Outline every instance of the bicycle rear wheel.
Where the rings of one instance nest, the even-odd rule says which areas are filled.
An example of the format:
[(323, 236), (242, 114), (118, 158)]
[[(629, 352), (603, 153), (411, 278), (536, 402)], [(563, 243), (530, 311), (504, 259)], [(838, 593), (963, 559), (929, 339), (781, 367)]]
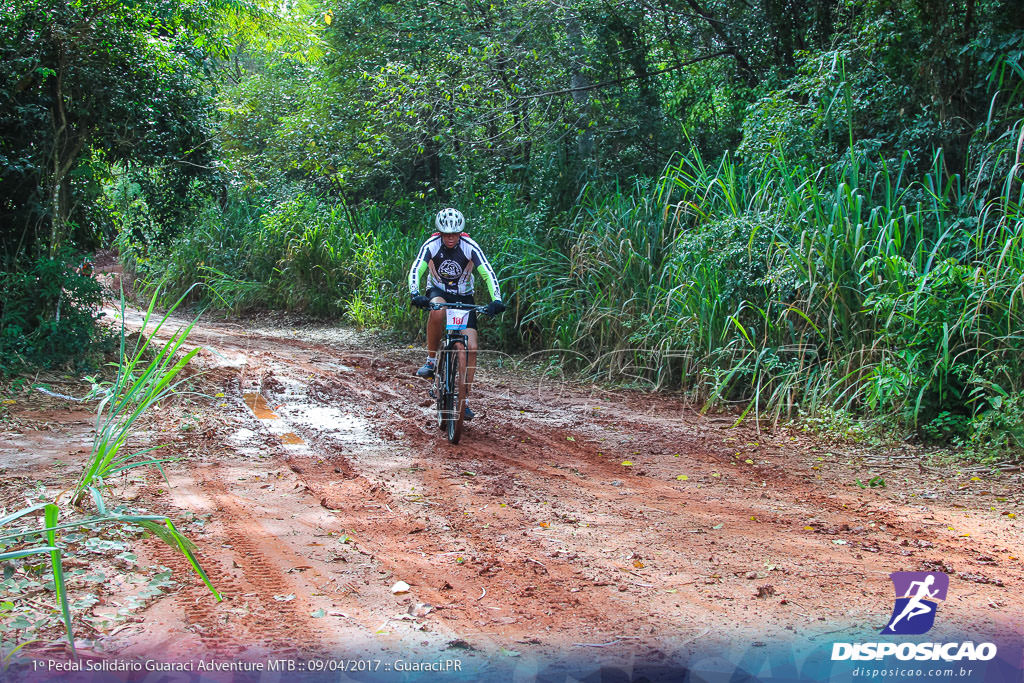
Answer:
[(449, 386), (451, 390), (449, 405), (451, 410), (448, 414), (447, 435), (450, 443), (457, 444), (461, 436), (464, 419), (464, 411), (466, 399), (466, 355), (465, 346), (460, 343), (455, 343), (449, 353), (449, 375), (450, 381)]

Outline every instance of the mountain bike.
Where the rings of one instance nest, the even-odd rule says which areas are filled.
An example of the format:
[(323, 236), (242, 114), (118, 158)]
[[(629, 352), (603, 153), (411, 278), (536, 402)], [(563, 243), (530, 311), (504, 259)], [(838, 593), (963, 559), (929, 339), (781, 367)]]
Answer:
[(464, 419), (464, 411), (467, 393), (466, 378), (468, 338), (462, 331), (467, 329), (470, 313), (474, 312), (481, 314), (486, 312), (486, 306), (456, 303), (432, 303), (427, 307), (431, 310), (445, 309), (446, 316), (444, 337), (439, 348), (433, 386), (430, 393), (436, 402), (438, 429), (446, 433), (450, 443), (455, 444), (460, 440)]

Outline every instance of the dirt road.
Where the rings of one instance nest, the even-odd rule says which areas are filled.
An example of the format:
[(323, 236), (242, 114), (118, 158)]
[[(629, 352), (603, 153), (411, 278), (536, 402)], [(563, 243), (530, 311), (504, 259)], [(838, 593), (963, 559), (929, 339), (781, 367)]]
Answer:
[(145, 562), (172, 567), (180, 586), (148, 607), (138, 622), (105, 637), (106, 650), (126, 656), (159, 652), (168, 657), (402, 653), (408, 658), (446, 652), (521, 669), (528, 662), (569, 656), (588, 661), (682, 662), (698, 653), (753, 648), (786, 640), (803, 644), (878, 634), (891, 614), (893, 571), (943, 571), (952, 579), (931, 638), (1022, 634), (1021, 473), (997, 475), (921, 462), (914, 452), (825, 443), (795, 431), (734, 428), (732, 416), (700, 415), (678, 399), (562, 382), (493, 355), (482, 358), (471, 403), (478, 414), (455, 447), (442, 439), (434, 423), (426, 383), (412, 375), (423, 352), (368, 345), (366, 335), (330, 328), (203, 322), (189, 339), (202, 347), (196, 381), (206, 396), (192, 399), (188, 426), (167, 424), (149, 437), (171, 442), (168, 453), (185, 458), (168, 470), (170, 488), (154, 472), (135, 494), (148, 508), (180, 519), (226, 600), (216, 604), (178, 556), (151, 539), (139, 550)]

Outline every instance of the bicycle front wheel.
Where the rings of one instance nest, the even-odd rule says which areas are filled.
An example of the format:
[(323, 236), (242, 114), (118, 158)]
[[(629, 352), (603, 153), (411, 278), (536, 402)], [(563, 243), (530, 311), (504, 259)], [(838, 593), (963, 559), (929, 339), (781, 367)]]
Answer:
[(466, 386), (466, 351), (464, 345), (456, 342), (448, 353), (449, 357), (448, 368), (450, 381), (449, 386), (451, 390), (449, 403), (451, 410), (448, 414), (447, 435), (450, 443), (457, 444), (461, 436), (463, 426), (467, 387)]
[(438, 355), (437, 365), (435, 371), (435, 397), (438, 429), (443, 432), (446, 430), (449, 416), (448, 401), (450, 392), (448, 378), (448, 362), (449, 352), (443, 349)]

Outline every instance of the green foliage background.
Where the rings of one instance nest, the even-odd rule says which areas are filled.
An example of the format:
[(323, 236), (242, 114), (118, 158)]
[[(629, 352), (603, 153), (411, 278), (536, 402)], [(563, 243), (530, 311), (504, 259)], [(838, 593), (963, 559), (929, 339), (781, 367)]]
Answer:
[[(1024, 416), (1021, 298), (1024, 282), (1021, 212), (1024, 133), (1024, 17), (1011, 0), (809, 0), (795, 3), (682, 0), (627, 2), (510, 0), (444, 3), (345, 1), (273, 4), (204, 1), (120, 5), (52, 0), (0, 2), (4, 6), (0, 168), (5, 282), (22, 288), (46, 260), (68, 263), (64, 245), (82, 251), (113, 241), (142, 285), (162, 283), (168, 302), (202, 282), (189, 296), (233, 312), (269, 307), (415, 332), (423, 323), (407, 304), (405, 273), (438, 208), (457, 205), (498, 269), (511, 311), (486, 329), (486, 343), (508, 349), (553, 350), (550, 359), (616, 382), (678, 388), (711, 405), (736, 405), (748, 416), (781, 418), (808, 411), (890, 417), (928, 437), (958, 440), (980, 458), (1018, 457)], [(1, 358), (52, 337), (53, 298), (40, 298), (31, 312), (4, 299)]]

